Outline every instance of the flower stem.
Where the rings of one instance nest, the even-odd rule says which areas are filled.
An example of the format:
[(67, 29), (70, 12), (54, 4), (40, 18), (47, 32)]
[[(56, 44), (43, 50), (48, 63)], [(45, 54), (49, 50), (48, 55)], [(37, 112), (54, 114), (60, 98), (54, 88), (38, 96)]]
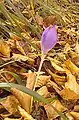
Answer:
[(34, 87), (34, 91), (37, 83), (37, 81), (39, 77), (40, 73), (44, 60), (46, 56), (47, 55), (43, 54), (42, 53), (41, 60), (38, 71), (35, 83)]

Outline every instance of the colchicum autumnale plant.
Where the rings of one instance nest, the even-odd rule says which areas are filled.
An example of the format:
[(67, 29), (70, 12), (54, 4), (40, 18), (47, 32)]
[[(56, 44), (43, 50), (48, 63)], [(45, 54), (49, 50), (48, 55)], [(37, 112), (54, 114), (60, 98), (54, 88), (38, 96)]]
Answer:
[[(41, 41), (41, 51), (42, 53), (40, 65), (38, 70), (37, 79), (36, 77), (35, 87), (40, 73), (41, 69), (44, 59), (49, 51), (56, 45), (57, 41), (57, 36), (56, 25), (51, 25), (53, 26), (50, 26), (46, 28), (45, 29), (42, 34)], [(35, 89), (35, 88), (34, 87), (34, 89)]]
[[(34, 91), (35, 89), (35, 88), (38, 78), (40, 74), (41, 68), (44, 61), (44, 59), (49, 51), (56, 45), (57, 41), (57, 36), (56, 25), (51, 25), (53, 26), (50, 26), (46, 28), (45, 29), (42, 34), (41, 41), (41, 51), (42, 53), (40, 65), (38, 71), (37, 77), (35, 82)], [(52, 106), (55, 111), (64, 119), (62, 120), (67, 120), (69, 119), (65, 116), (55, 108), (53, 107), (55, 106)]]

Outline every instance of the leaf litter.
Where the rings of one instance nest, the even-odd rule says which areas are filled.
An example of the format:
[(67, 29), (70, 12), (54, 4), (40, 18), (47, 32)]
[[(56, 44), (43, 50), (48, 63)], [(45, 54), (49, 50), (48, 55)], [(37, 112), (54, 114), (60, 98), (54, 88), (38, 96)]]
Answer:
[[(34, 90), (47, 101), (51, 101), (46, 103), (42, 101), (44, 100), (38, 102), (36, 98), (25, 93), (19, 89), (13, 86), (10, 90), (3, 85), (0, 89), (0, 119), (9, 120), (63, 120), (61, 119), (68, 120), (66, 119), (73, 120), (79, 120), (79, 40), (78, 19), (77, 12), (78, 3), (69, 3), (68, 1), (61, 1), (57, 3), (54, 0), (53, 2), (54, 12), (52, 8), (49, 13), (49, 5), (51, 7), (52, 2), (48, 1), (48, 3), (43, 4), (38, 1), (38, 2), (30, 0), (30, 3), (24, 1), (26, 0), (21, 0), (21, 4), (18, 0), (10, 1), (5, 0), (5, 2), (2, 0), (0, 7), (0, 12), (4, 12), (2, 6), (6, 6), (4, 7), (9, 11), (4, 14), (5, 20), (1, 16), (0, 18), (2, 22), (0, 25), (0, 40), (1, 38), (0, 45), (0, 83), (7, 82), (7, 84), (12, 83), (16, 83), (24, 86), (30, 90)], [(49, 43), (52, 41), (53, 33), (50, 39), (51, 29), (53, 24), (57, 24), (56, 28), (58, 40), (51, 44)], [(44, 28), (44, 32), (45, 31), (44, 35), (42, 39), (43, 40), (42, 45), (42, 53), (46, 55), (43, 61), (40, 71), (38, 71), (40, 63), (41, 53), (40, 34), (41, 36)], [(63, 18), (59, 17), (58, 12), (61, 6), (63, 13), (65, 11), (68, 6), (68, 16), (64, 14)], [(72, 16), (71, 23), (70, 22), (70, 15), (77, 17), (74, 19)], [(11, 35), (7, 37), (4, 33), (5, 31)], [(17, 9), (20, 10), (17, 17), (16, 11), (14, 14), (15, 9), (17, 12)], [(71, 11), (75, 9), (76, 15)], [(72, 10), (71, 4), (75, 7), (73, 9)], [(55, 7), (55, 2), (57, 7), (57, 12)], [(63, 7), (66, 3), (67, 7), (66, 5), (63, 10)], [(48, 11), (44, 14), (45, 9)], [(48, 32), (45, 30), (49, 28)], [(63, 6), (60, 5), (63, 2)], [(69, 12), (69, 7), (71, 8)], [(47, 4), (48, 4), (48, 8), (47, 9)], [(2, 30), (2, 26), (4, 26)], [(46, 40), (51, 39), (48, 41)], [(24, 22), (27, 21), (27, 23)], [(14, 15), (14, 20), (13, 18)], [(54, 47), (53, 46), (54, 43)]]

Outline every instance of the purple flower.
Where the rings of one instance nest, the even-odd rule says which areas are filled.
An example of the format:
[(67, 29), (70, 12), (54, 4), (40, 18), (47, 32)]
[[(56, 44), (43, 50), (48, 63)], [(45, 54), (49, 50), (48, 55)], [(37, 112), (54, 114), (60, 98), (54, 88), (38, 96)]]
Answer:
[(41, 49), (43, 54), (45, 54), (53, 48), (57, 42), (57, 34), (55, 25), (54, 24), (51, 28), (49, 27), (46, 28), (42, 34), (41, 41)]

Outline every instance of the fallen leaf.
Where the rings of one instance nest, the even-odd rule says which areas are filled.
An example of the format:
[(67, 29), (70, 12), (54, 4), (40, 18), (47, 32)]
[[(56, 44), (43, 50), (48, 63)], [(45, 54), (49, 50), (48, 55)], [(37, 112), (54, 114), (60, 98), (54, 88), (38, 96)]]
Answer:
[[(14, 94), (24, 109), (29, 113), (30, 113), (30, 111), (31, 109), (30, 110), (31, 104), (32, 100), (31, 102), (32, 98), (30, 95), (26, 94), (21, 91), (14, 88), (11, 88), (11, 92), (13, 93), (13, 96)], [(33, 90), (34, 85), (36, 78), (36, 74), (30, 71), (29, 70), (28, 74), (26, 86), (28, 88), (31, 90)]]
[(64, 89), (59, 92), (61, 93), (59, 93), (62, 98), (66, 100), (75, 100), (79, 99), (79, 94), (78, 96), (75, 92), (68, 88), (64, 88)]
[(74, 120), (73, 116), (69, 113), (67, 113), (66, 116), (67, 116), (69, 120)]
[(33, 72), (30, 71), (30, 69), (28, 73), (27, 80), (26, 87), (30, 89), (30, 90), (34, 90), (33, 89), (36, 78), (36, 74)]
[(24, 119), (29, 120), (36, 120), (22, 108), (19, 106), (18, 107), (18, 108), (20, 112), (20, 113)]
[(52, 72), (50, 71), (52, 70), (47, 69), (48, 73), (51, 75), (54, 80), (58, 85), (62, 85), (65, 84), (66, 80), (65, 76), (61, 76), (57, 75)]
[(36, 13), (35, 19), (36, 17), (36, 21), (39, 25), (43, 25), (43, 18), (37, 14)]
[(59, 116), (56, 112), (52, 107), (52, 105), (56, 108), (57, 108), (58, 111), (63, 112), (67, 110), (67, 108), (66, 108), (61, 104), (59, 100), (55, 100), (54, 102), (49, 105), (45, 105), (44, 107), (46, 111), (48, 118), (48, 120), (54, 119)]
[(35, 87), (40, 87), (46, 85), (50, 80), (51, 76), (41, 75), (40, 75), (37, 81), (37, 83)]
[(25, 110), (29, 113), (30, 111), (30, 103), (31, 105), (30, 101), (27, 100), (31, 100), (31, 96), (27, 94), (26, 94), (23, 92), (15, 88), (11, 88), (11, 92), (18, 100), (21, 105), (24, 109)]
[(50, 27), (48, 26), (52, 25), (56, 24), (56, 16), (52, 15), (48, 16), (47, 16), (43, 18), (43, 24), (45, 28)]
[(20, 60), (24, 61), (28, 61), (29, 63), (34, 64), (34, 60), (33, 59), (28, 57), (29, 56), (20, 55), (22, 54), (16, 54), (14, 52), (12, 58), (15, 60), (20, 61)]
[(78, 41), (76, 41), (76, 45), (74, 49), (75, 49), (75, 51), (79, 56), (79, 45)]
[(70, 74), (68, 75), (68, 79), (66, 83), (65, 82), (65, 87), (70, 89), (75, 92), (75, 93), (79, 95), (79, 85), (76, 81), (76, 79), (74, 75)]
[(64, 48), (64, 53), (67, 54), (68, 52), (69, 50), (70, 52), (71, 48), (69, 44), (67, 42)]
[(65, 63), (66, 67), (73, 73), (79, 73), (79, 68), (69, 60), (68, 59)]
[(55, 69), (58, 71), (63, 72), (65, 72), (65, 70), (54, 62), (52, 61), (50, 57), (47, 58), (50, 60), (51, 64), (54, 68)]
[(4, 42), (0, 41), (0, 53), (4, 55), (5, 56), (10, 57), (10, 48), (8, 44)]
[(74, 111), (77, 112), (79, 112), (79, 105), (75, 105), (74, 107)]
[(74, 118), (75, 120), (79, 120), (79, 113), (77, 112), (70, 112), (70, 113)]
[(49, 94), (48, 90), (46, 86), (44, 86), (40, 88), (37, 92), (37, 93), (46, 98), (50, 95)]
[(9, 96), (3, 101), (1, 103), (7, 111), (11, 114), (15, 114), (18, 113), (16, 114), (20, 113), (18, 111), (18, 107), (19, 103), (15, 96), (11, 95)]
[(24, 55), (26, 55), (26, 54), (23, 48), (20, 44), (19, 41), (16, 41), (16, 45), (18, 50)]
[(12, 118), (4, 118), (4, 120), (22, 120), (19, 118), (20, 119)]
[(60, 93), (60, 94), (63, 98), (67, 100), (70, 99), (74, 100), (75, 98), (75, 100), (79, 99), (79, 85), (76, 81), (76, 77), (73, 75), (71, 73), (68, 69), (64, 69), (66, 70), (67, 78), (67, 82), (65, 83), (65, 87)]
[(69, 52), (70, 57), (73, 58), (78, 56), (79, 55), (75, 52), (71, 50)]
[(79, 66), (79, 56), (77, 56), (73, 58), (72, 61), (78, 68)]

